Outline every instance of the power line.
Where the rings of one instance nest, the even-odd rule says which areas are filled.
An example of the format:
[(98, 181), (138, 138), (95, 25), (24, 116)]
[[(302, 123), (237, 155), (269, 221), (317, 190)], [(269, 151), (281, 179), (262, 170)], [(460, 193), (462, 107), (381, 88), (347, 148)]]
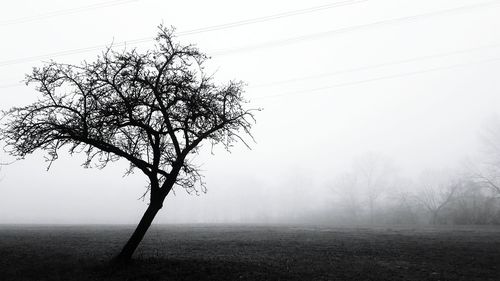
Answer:
[[(425, 60), (450, 56), (467, 53), (481, 50), (495, 48), (500, 46), (500, 43), (496, 43), (494, 44), (484, 45), (482, 46), (464, 49), (457, 50), (449, 52), (445, 52), (410, 58), (380, 63), (378, 64), (367, 65), (358, 67), (350, 68), (332, 72), (322, 73), (314, 75), (289, 79), (284, 80), (265, 83), (254, 85), (250, 85), (249, 89), (252, 89), (284, 84), (320, 78), (327, 77), (335, 76), (343, 74), (379, 68), (389, 66)], [(24, 84), (20, 82), (11, 84), (0, 85), (0, 88), (9, 88), (14, 87), (23, 86)]]
[[(209, 52), (213, 55), (225, 55), (240, 52), (250, 51), (255, 49), (279, 46), (322, 37), (378, 26), (394, 24), (399, 22), (411, 20), (416, 20), (439, 15), (486, 7), (500, 4), (500, 1), (490, 1), (482, 3), (458, 7), (444, 10), (386, 20), (383, 20), (371, 23), (341, 28), (323, 32), (268, 42), (250, 46)], [(34, 56), (9, 60), (0, 61), (0, 67), (15, 64), (55, 57), (75, 54), (99, 50), (106, 47), (108, 45), (98, 45), (94, 46), (56, 52), (43, 55)], [(267, 21), (276, 18), (284, 13), (274, 15), (240, 22), (249, 22), (236, 25), (237, 22), (203, 28), (195, 29), (177, 33), (177, 36), (181, 36), (217, 30), (230, 28), (247, 24), (251, 24), (261, 21)], [(128, 44), (132, 45), (152, 41), (152, 38), (148, 37), (114, 43), (113, 46), (123, 46)], [(297, 15), (301, 11), (318, 11), (321, 6), (325, 9), (324, 5), (312, 8), (285, 13), (292, 15)], [(345, 5), (349, 5), (345, 2), (336, 2)], [(362, 1), (350, 2), (351, 5)]]
[[(412, 20), (416, 20), (428, 17), (462, 11), (470, 9), (480, 8), (500, 4), (500, 1), (491, 1), (478, 4), (459, 7), (422, 14), (380, 21), (372, 23), (342, 28), (324, 32), (281, 40), (268, 42), (257, 46), (253, 46), (216, 52), (217, 55), (223, 55), (236, 52), (247, 51), (257, 48), (268, 47), (281, 43), (292, 43), (312, 39), (326, 35), (332, 35), (338, 33), (351, 31), (369, 27), (396, 23), (400, 21)], [(186, 31), (177, 33), (180, 36), (205, 32), (259, 22), (258, 20), (262, 21), (266, 21), (283, 17), (307, 13), (344, 5), (351, 5), (368, 0), (362, 0), (360, 1), (346, 1), (294, 11), (248, 20)], [(94, 46), (64, 51), (43, 55), (10, 60), (0, 62), (0, 67), (3, 66), (31, 61), (45, 58), (86, 52), (101, 49), (104, 45)], [(356, 69), (347, 69), (340, 72), (350, 72), (400, 63), (408, 62), (416, 60), (465, 52), (483, 48), (491, 47), (496, 45), (487, 46), (447, 53), (415, 58), (399, 61), (385, 63), (378, 65), (367, 66)], [(135, 44), (152, 40), (150, 38), (143, 38), (112, 44), (118, 46), (128, 44)], [(6, 88), (18, 86), (19, 84), (0, 85), (0, 88)], [(329, 75), (341, 74), (338, 72), (334, 73), (321, 74), (326, 76)], [(298, 79), (311, 79), (313, 78), (303, 77)], [(284, 83), (284, 81), (272, 82), (275, 83)]]
[(17, 87), (22, 86), (25, 84), (17, 83), (11, 83), (13, 84), (8, 84), (0, 85), (0, 89), (9, 88)]
[[(472, 48), (462, 49), (449, 52), (445, 52), (422, 56), (398, 60), (363, 66), (345, 69), (337, 71), (332, 72), (322, 73), (314, 75), (283, 80), (265, 83), (254, 85), (250, 85), (250, 89), (258, 88), (291, 83), (295, 82), (327, 77), (335, 76), (347, 73), (351, 73), (366, 70), (374, 69), (389, 66), (412, 62), (437, 58), (445, 57), (477, 51), (487, 49), (499, 47), (500, 43), (496, 43)], [(9, 88), (14, 87), (23, 86), (23, 83), (19, 82), (19, 83), (0, 85), (0, 88)]]
[(110, 1), (79, 7), (59, 10), (45, 13), (31, 16), (14, 19), (8, 20), (0, 21), (0, 26), (12, 25), (17, 24), (35, 21), (38, 20), (70, 14), (96, 9), (109, 7), (126, 4), (131, 2), (135, 2), (140, 0), (113, 0), (115, 1)]
[(281, 13), (276, 14), (267, 16), (244, 20), (229, 23), (202, 28), (195, 29), (179, 33), (179, 35), (187, 35), (217, 30), (224, 29), (257, 23), (269, 21), (287, 17), (305, 14), (338, 7), (352, 5), (369, 1), (367, 0), (349, 0), (347, 1), (342, 1), (324, 5), (309, 8), (298, 10)]
[[(231, 28), (279, 19), (281, 18), (299, 15), (310, 13), (342, 6), (352, 5), (368, 1), (368, 0), (351, 0), (338, 2), (325, 5), (312, 7), (304, 9), (291, 11), (267, 16), (250, 19), (212, 26), (194, 29), (176, 33), (177, 36), (183, 36), (207, 32)], [(87, 52), (100, 50), (107, 47), (109, 45), (96, 45), (94, 46), (86, 47), (62, 51), (50, 53), (43, 55), (0, 61), (0, 67), (15, 64), (44, 59)], [(113, 46), (118, 46), (133, 45), (153, 41), (153, 38), (149, 37), (145, 37), (136, 39), (114, 43)]]
[[(290, 95), (296, 95), (324, 90), (333, 88), (349, 86), (366, 83), (383, 80), (387, 80), (401, 77), (410, 76), (443, 70), (463, 67), (467, 66), (487, 63), (500, 61), (500, 57), (498, 58), (494, 58), (465, 63), (451, 65), (438, 67), (417, 71), (396, 74), (377, 77), (349, 82), (345, 82), (332, 85), (305, 90), (296, 91), (267, 96), (260, 96), (252, 98), (254, 99), (263, 99), (272, 98)], [(357, 68), (361, 70), (373, 68), (385, 65), (390, 65), (395, 63), (385, 63), (374, 66), (376, 67), (369, 66)], [(0, 85), (0, 88), (7, 88), (21, 86), (23, 85), (18, 83), (16, 84), (12, 84)], [(300, 78), (290, 82), (316, 78), (313, 76)], [(282, 84), (287, 82), (283, 81), (272, 82), (262, 86), (263, 87), (277, 83)], [(356, 71), (354, 70), (345, 70), (334, 73), (335, 74)], [(325, 75), (318, 75), (317, 77), (329, 76), (334, 74), (327, 74)], [(437, 56), (432, 55), (421, 58), (426, 58), (437, 57)], [(465, 52), (466, 50), (449, 53), (456, 53)], [(401, 61), (414, 61), (414, 59), (409, 59)], [(478, 49), (480, 48), (468, 49), (471, 50)]]
[(265, 96), (261, 96), (255, 97), (252, 99), (263, 99), (280, 97), (287, 96), (298, 95), (330, 89), (334, 88), (350, 86), (367, 83), (383, 80), (388, 80), (408, 76), (413, 76), (415, 75), (433, 72), (450, 69), (463, 67), (467, 66), (487, 63), (496, 62), (500, 61), (500, 57), (495, 58), (487, 59), (467, 63), (457, 64), (446, 66), (438, 67), (417, 71), (396, 74), (383, 76), (367, 79), (360, 80), (349, 82), (340, 83), (327, 86), (298, 91), (288, 92), (280, 94)]
[(351, 73), (366, 70), (374, 69), (389, 66), (424, 60), (445, 57), (477, 51), (487, 49), (494, 48), (500, 46), (500, 43), (499, 43), (458, 50), (453, 51), (422, 56), (392, 61), (358, 67), (350, 68), (332, 72), (323, 73), (315, 75), (308, 76), (265, 83), (254, 85), (250, 85), (250, 89), (254, 88), (267, 87), (271, 86), (291, 83), (301, 81), (334, 76), (342, 74)]
[(443, 10), (415, 15), (396, 18), (386, 20), (382, 20), (366, 24), (345, 27), (322, 32), (295, 37), (271, 41), (263, 43), (242, 47), (228, 49), (211, 52), (212, 55), (225, 55), (235, 53), (255, 50), (257, 49), (273, 47), (297, 43), (302, 41), (311, 40), (334, 35), (370, 28), (381, 26), (390, 25), (406, 21), (414, 21), (445, 14), (450, 14), (467, 10), (488, 7), (500, 4), (500, 1), (491, 1), (489, 2), (464, 6)]

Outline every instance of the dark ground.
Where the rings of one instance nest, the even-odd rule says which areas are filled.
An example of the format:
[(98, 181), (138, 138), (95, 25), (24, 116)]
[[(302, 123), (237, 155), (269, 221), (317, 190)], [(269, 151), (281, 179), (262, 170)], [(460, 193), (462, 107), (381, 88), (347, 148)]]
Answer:
[(0, 280), (255, 280), (480, 280), (500, 280), (500, 228), (496, 227), (390, 227), (354, 228), (224, 225), (212, 225), (154, 226), (141, 245), (133, 263), (126, 268), (112, 269), (106, 265), (108, 261), (121, 247), (133, 229), (127, 226), (20, 226), (0, 225)]

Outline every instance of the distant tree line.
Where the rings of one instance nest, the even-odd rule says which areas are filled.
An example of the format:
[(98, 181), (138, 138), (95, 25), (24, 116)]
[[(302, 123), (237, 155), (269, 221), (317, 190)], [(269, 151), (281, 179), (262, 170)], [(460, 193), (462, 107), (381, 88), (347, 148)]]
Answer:
[(430, 170), (424, 172), (415, 180), (403, 179), (399, 177), (388, 161), (373, 155), (368, 155), (357, 161), (352, 170), (337, 177), (330, 186), (335, 195), (333, 207), (331, 221), (344, 223), (365, 224), (437, 224), (500, 225), (500, 165), (493, 161), (486, 161), (478, 166), (467, 164), (460, 172)]

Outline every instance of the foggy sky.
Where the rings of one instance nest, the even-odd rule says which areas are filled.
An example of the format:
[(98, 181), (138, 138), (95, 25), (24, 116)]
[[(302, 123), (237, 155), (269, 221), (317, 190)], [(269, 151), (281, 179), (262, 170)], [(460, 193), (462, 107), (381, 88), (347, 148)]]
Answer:
[[(356, 158), (367, 153), (375, 153), (389, 159), (403, 176), (413, 177), (423, 170), (449, 168), (478, 153), (481, 145), (479, 134), (482, 127), (500, 113), (500, 38), (500, 1), (450, 0), (431, 1), (391, 0), (368, 0), (319, 11), (178, 37), (182, 43), (194, 43), (213, 57), (209, 64), (218, 81), (242, 80), (248, 83), (246, 96), (251, 101), (250, 106), (264, 108), (256, 117), (252, 150), (237, 144), (229, 154), (219, 147), (212, 156), (207, 150), (196, 158), (204, 171), (208, 194), (190, 196), (178, 187), (167, 199), (155, 222), (263, 222), (321, 208), (331, 203), (331, 190), (328, 186), (335, 176), (350, 169)], [(61, 56), (41, 56), (47, 54), (155, 36), (159, 23), (175, 26), (179, 33), (192, 30), (324, 5), (332, 2), (321, 1), (175, 1), (143, 0), (124, 2), (117, 5), (56, 14), (49, 13), (93, 5), (99, 1), (34, 1), (20, 0), (2, 5), (0, 12), (0, 31), (2, 42), (0, 57), (0, 110), (32, 102), (38, 97), (33, 88), (17, 85), (32, 68), (51, 58), (59, 62), (77, 63), (85, 59), (91, 62), (103, 48)], [(24, 160), (2, 168), (0, 172), (0, 223), (137, 223), (147, 204), (137, 199), (143, 194), (146, 178), (138, 171), (133, 175), (123, 178), (126, 162), (115, 163), (103, 170), (81, 168), (82, 157), (62, 156), (47, 173), (43, 153), (37, 153)], [(147, 49), (153, 43), (149, 41), (138, 44), (128, 43), (127, 48)], [(499, 4), (465, 9), (450, 9), (490, 2)], [(0, 162), (8, 162), (12, 158), (1, 152)]]

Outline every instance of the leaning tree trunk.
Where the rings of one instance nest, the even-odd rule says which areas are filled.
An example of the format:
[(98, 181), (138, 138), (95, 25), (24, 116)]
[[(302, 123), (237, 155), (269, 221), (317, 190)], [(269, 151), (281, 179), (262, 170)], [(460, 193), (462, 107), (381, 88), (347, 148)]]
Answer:
[(130, 261), (131, 257), (146, 233), (159, 210), (161, 209), (162, 205), (157, 203), (155, 204), (151, 203), (148, 207), (140, 221), (134, 232), (119, 254), (112, 260), (116, 263), (125, 263)]

